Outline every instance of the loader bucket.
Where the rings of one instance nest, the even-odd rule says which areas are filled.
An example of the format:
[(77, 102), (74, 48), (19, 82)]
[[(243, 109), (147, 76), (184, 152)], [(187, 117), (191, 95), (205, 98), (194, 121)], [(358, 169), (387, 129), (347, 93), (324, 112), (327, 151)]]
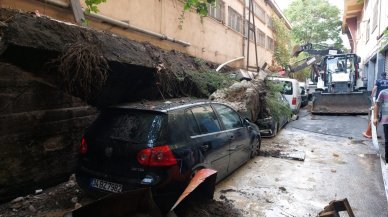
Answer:
[(363, 114), (368, 114), (371, 105), (370, 94), (369, 92), (362, 92), (340, 93), (322, 93), (318, 92), (314, 94), (311, 111), (314, 114), (348, 114), (352, 115)]
[(138, 189), (121, 193), (111, 194), (101, 199), (77, 209), (71, 212), (65, 214), (64, 217), (82, 217), (86, 216), (103, 217), (120, 217), (137, 216), (141, 216), (162, 217), (161, 212), (158, 207), (155, 203), (152, 197), (152, 193), (150, 187), (145, 189)]

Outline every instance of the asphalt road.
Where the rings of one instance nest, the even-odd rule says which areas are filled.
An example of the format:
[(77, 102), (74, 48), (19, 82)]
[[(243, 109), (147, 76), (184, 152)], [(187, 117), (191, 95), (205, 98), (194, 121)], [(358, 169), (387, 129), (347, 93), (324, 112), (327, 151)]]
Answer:
[(249, 162), (216, 186), (215, 199), (232, 203), (236, 208), (240, 209), (244, 216), (264, 216), (268, 217), (287, 216), (316, 216), (330, 201), (347, 198), (356, 216), (381, 217), (388, 216), (388, 207), (381, 170), (380, 160), (373, 146), (371, 141), (362, 137), (362, 131), (367, 127), (367, 116), (314, 116), (302, 110), (299, 115), (299, 119), (290, 123), (280, 132), (276, 138), (263, 140), (262, 150), (266, 153), (293, 153), (300, 156), (304, 154), (305, 160), (301, 161), (270, 157), (259, 156)]

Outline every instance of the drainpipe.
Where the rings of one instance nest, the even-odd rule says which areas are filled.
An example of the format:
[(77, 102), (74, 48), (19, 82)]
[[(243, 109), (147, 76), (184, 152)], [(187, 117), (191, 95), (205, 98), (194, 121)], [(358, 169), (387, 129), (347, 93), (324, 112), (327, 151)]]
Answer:
[(68, 1), (66, 2), (58, 0), (41, 0), (46, 3), (47, 3), (60, 7), (64, 8), (68, 8), (70, 5), (70, 3)]
[(232, 62), (240, 60), (246, 58), (243, 56), (236, 58), (228, 61), (224, 63), (223, 63), (217, 67), (216, 71), (218, 72), (222, 67)]
[(190, 43), (180, 40), (175, 39), (165, 35), (147, 30), (134, 26), (133, 26), (129, 24), (100, 14), (97, 14), (92, 12), (89, 14), (85, 13), (86, 16), (88, 16), (102, 20), (111, 24), (121, 27), (125, 29), (129, 29), (142, 33), (164, 40), (170, 41), (184, 46), (186, 47), (191, 45)]
[[(84, 14), (91, 17), (104, 21), (113, 25), (121, 27), (125, 29), (128, 29), (136, 31), (156, 38), (163, 40), (165, 40), (182, 45), (185, 47), (192, 45), (188, 42), (184, 41), (173, 38), (162, 34), (143, 29), (115, 19), (99, 14), (98, 14), (91, 12), (90, 14), (86, 13), (85, 14), (85, 10), (83, 10)], [(59, 0), (41, 0), (41, 1), (57, 6), (65, 8), (69, 8), (70, 4)]]
[(245, 1), (246, 1), (248, 0), (243, 0), (243, 20), (242, 18), (243, 26), (243, 35), (242, 40), (243, 38), (242, 47), (242, 56), (245, 56), (245, 20), (246, 12)]

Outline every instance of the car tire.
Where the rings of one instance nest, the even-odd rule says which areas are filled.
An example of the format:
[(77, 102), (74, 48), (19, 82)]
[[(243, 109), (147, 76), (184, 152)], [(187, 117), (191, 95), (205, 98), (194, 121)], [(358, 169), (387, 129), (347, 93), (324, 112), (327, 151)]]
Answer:
[(256, 154), (259, 155), (260, 154), (261, 144), (261, 136), (258, 137), (257, 146), (256, 145), (257, 149)]
[(253, 158), (259, 154), (259, 148), (260, 150), (261, 141), (259, 137), (258, 139), (255, 143), (251, 150), (250, 158), (252, 159)]
[(275, 137), (276, 136), (278, 132), (278, 128), (279, 124), (280, 123), (276, 122), (274, 128), (273, 132), (272, 133), (272, 137)]

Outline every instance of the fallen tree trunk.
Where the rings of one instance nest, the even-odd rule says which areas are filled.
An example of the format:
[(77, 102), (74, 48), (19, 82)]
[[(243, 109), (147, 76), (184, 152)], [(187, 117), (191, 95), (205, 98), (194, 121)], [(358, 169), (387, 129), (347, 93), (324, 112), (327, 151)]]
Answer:
[(241, 114), (244, 118), (248, 118), (254, 122), (259, 118), (259, 114), (263, 112), (265, 104), (266, 89), (265, 91), (264, 86), (265, 88), (264, 80), (257, 78), (250, 81), (242, 80), (244, 81), (234, 83), (232, 86), (218, 90), (210, 96), (210, 99), (215, 101), (220, 102), (227, 104), (233, 108)]

